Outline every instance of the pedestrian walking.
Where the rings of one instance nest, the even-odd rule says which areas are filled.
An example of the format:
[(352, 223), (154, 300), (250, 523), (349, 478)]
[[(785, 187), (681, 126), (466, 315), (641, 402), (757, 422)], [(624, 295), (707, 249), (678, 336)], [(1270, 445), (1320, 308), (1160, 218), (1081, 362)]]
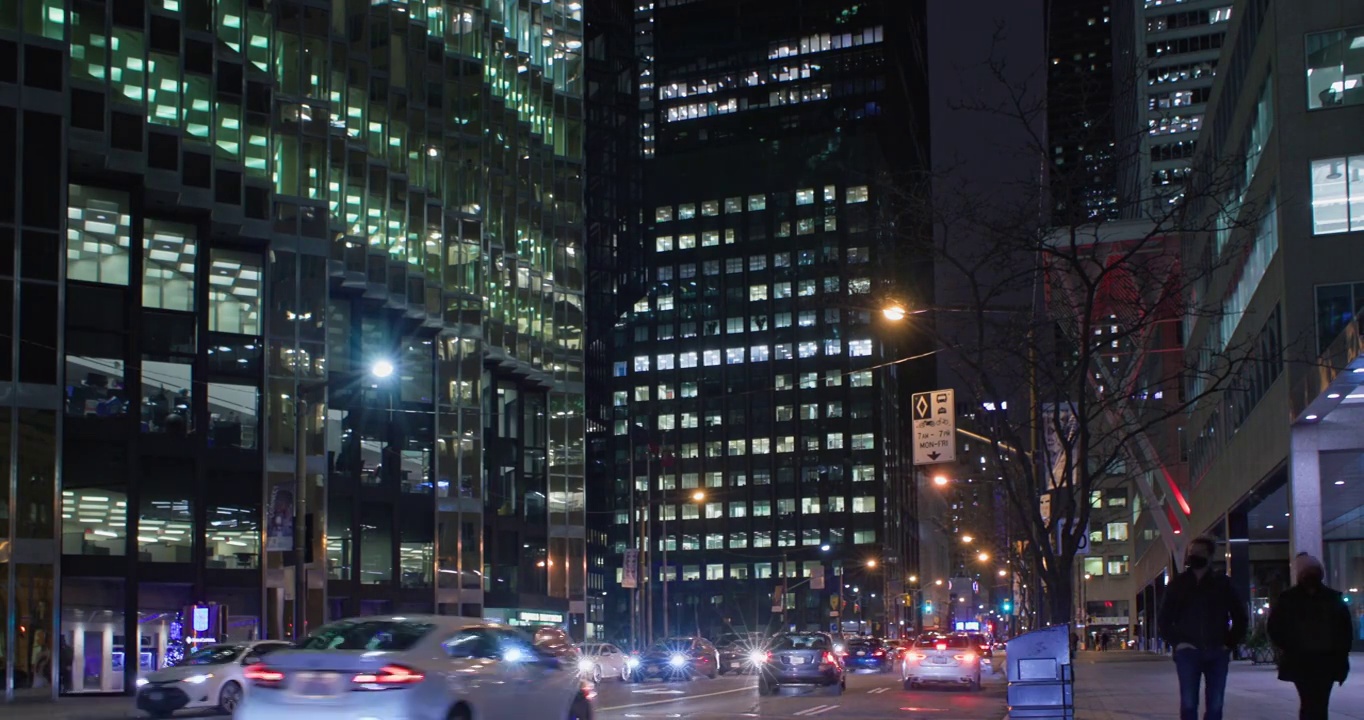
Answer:
[(1353, 623), (1342, 593), (1324, 585), (1324, 567), (1317, 558), (1302, 552), (1293, 561), (1294, 585), (1280, 595), (1270, 612), (1267, 629), (1271, 642), (1280, 650), (1279, 679), (1294, 683), (1300, 699), (1299, 720), (1327, 720), (1332, 683), (1343, 684), (1349, 672), (1349, 656), (1353, 634)]
[(1210, 567), (1217, 546), (1214, 539), (1204, 536), (1193, 540), (1186, 551), (1185, 570), (1171, 581), (1158, 616), (1160, 635), (1174, 650), (1173, 656), (1179, 681), (1180, 720), (1198, 720), (1200, 686), (1204, 684), (1204, 720), (1222, 720), (1226, 683), (1230, 660), (1230, 651), (1242, 643), (1248, 624), (1247, 610), (1227, 575)]

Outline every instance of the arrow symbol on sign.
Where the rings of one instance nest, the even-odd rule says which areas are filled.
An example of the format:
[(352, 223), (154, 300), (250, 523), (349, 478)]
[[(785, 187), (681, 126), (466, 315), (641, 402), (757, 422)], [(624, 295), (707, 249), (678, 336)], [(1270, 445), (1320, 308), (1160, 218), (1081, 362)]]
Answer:
[(940, 458), (940, 453), (936, 451), (931, 452), (927, 455), (930, 459), (934, 460), (938, 459), (939, 456)]

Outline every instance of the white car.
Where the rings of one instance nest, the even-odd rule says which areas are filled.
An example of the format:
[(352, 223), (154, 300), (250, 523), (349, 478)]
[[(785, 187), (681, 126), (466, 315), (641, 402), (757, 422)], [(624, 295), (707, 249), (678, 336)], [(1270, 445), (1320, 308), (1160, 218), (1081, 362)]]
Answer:
[(607, 643), (590, 643), (579, 646), (580, 658), (578, 662), (578, 668), (581, 676), (596, 683), (600, 683), (604, 677), (608, 677), (622, 680), (626, 677), (628, 655), (617, 646)]
[(237, 710), (234, 720), (335, 720), (345, 718), (421, 720), (521, 720), (528, 718), (552, 720), (590, 720), (593, 711), (594, 685), (580, 680), (575, 667), (533, 645), (531, 637), (516, 629), (475, 618), (426, 615), (362, 617), (326, 624), (291, 649), (270, 654), (263, 663), (246, 669), (253, 690)]
[(969, 636), (962, 634), (940, 636), (927, 634), (919, 637), (906, 654), (902, 666), (903, 689), (912, 690), (927, 684), (944, 684), (958, 686), (965, 686), (974, 691), (981, 690), (982, 667), (977, 645)]
[(176, 665), (152, 672), (137, 680), (136, 706), (153, 717), (164, 718), (181, 709), (217, 708), (228, 715), (234, 711), (246, 694), (248, 684), (243, 676), (245, 668), (260, 661), (272, 652), (289, 647), (288, 643), (281, 641), (259, 641), (235, 644), (229, 643), (204, 646), (187, 655)]

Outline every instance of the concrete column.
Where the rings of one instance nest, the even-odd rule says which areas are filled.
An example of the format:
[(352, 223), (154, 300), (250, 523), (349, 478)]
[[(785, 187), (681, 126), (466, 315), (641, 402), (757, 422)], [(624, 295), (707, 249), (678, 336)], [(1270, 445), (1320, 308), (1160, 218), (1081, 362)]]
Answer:
[[(124, 690), (125, 672), (115, 676), (113, 666), (115, 627), (107, 623), (103, 628), (101, 643), (101, 670), (100, 675), (101, 691), (110, 692), (120, 692)], [(124, 654), (125, 670), (128, 662), (136, 662), (136, 639), (131, 642), (125, 639), (124, 648)]]
[(1319, 449), (1321, 438), (1321, 426), (1305, 425), (1293, 425), (1291, 429), (1291, 443), (1289, 501), (1291, 516), (1290, 557), (1305, 552), (1317, 557), (1322, 556), (1322, 519)]
[(1225, 532), (1227, 539), (1226, 553), (1227, 571), (1239, 595), (1243, 602), (1249, 602), (1252, 582), (1250, 564), (1249, 521), (1248, 514), (1244, 509), (1235, 508), (1227, 513), (1225, 520)]
[(82, 692), (84, 688), (85, 640), (85, 623), (74, 623), (70, 644), (71, 648), (71, 667), (66, 669), (70, 674), (70, 685), (67, 691), (72, 692)]

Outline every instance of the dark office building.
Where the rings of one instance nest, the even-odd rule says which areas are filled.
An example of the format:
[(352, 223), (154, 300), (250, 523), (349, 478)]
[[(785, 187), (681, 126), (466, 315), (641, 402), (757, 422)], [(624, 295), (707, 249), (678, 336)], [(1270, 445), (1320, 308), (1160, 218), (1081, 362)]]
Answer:
[[(645, 278), (643, 242), (639, 227), (642, 196), (642, 149), (639, 121), (638, 67), (634, 44), (635, 1), (631, 0), (596, 0), (584, 6), (586, 195), (584, 229), (587, 249), (586, 320), (586, 374), (588, 513), (600, 517), (610, 517), (612, 505), (610, 486), (612, 360), (618, 349), (614, 346), (614, 325), (641, 294)], [(606, 589), (616, 583), (609, 575), (609, 523), (588, 523), (588, 637), (596, 637), (604, 632)]]
[[(1130, 143), (1118, 143), (1118, 104), (1135, 102), (1123, 88), (1130, 88), (1131, 81), (1119, 81), (1114, 69), (1115, 11), (1135, 0), (1047, 0), (1045, 8), (1046, 47), (1048, 67), (1046, 95), (1047, 136), (1052, 156), (1048, 167), (1053, 225), (1116, 219), (1124, 214), (1119, 189), (1119, 171), (1123, 154), (1136, 154)], [(1126, 17), (1117, 17), (1119, 28)]]
[(308, 2), (289, 0), (20, 0), (0, 3), (0, 144), (0, 380), (0, 530), (0, 685), (6, 696), (132, 691), (136, 678), (205, 642), (289, 636), (294, 630), (295, 487), (304, 487), (308, 626), (341, 616), (398, 611), (475, 615), (584, 632), (586, 579), (584, 458), (583, 29), (578, 2)]
[[(647, 285), (613, 331), (609, 514), (599, 518), (613, 542), (606, 619), (611, 639), (628, 637), (633, 605), (623, 558), (645, 535), (639, 625), (657, 633), (759, 629), (781, 623), (774, 601), (792, 625), (815, 628), (840, 619), (897, 625), (904, 616), (899, 594), (918, 560), (916, 507), (908, 454), (906, 392), (934, 372), (930, 359), (900, 362), (925, 344), (910, 319), (888, 320), (880, 310), (893, 301), (912, 308), (933, 294), (913, 247), (925, 229), (905, 207), (927, 168), (926, 86), (915, 52), (923, 47), (923, 3), (892, 0), (851, 4), (818, 0), (664, 0), (639, 9), (637, 19), (645, 171), (643, 224)], [(825, 583), (806, 581), (818, 565)]]

